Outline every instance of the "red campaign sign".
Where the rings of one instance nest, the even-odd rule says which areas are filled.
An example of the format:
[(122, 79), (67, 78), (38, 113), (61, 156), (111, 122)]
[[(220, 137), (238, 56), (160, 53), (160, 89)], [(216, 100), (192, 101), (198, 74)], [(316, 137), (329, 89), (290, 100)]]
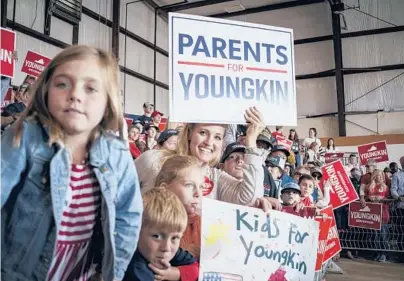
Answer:
[(282, 145), (286, 147), (290, 151), (293, 144), (293, 141), (290, 140), (283, 137), (279, 135), (276, 136), (277, 143), (278, 145)]
[(21, 71), (35, 77), (39, 77), (42, 71), (44, 70), (51, 60), (50, 58), (44, 56), (34, 52), (30, 51), (28, 51), (25, 59), (23, 63)]
[(357, 193), (340, 159), (334, 162), (327, 164), (322, 167), (323, 177), (322, 179), (324, 183), (324, 185), (328, 183), (330, 186), (330, 203), (333, 207), (335, 209), (354, 201), (355, 201), (359, 198)]
[(1, 75), (12, 78), (14, 77), (15, 63), (14, 54), (16, 46), (16, 33), (13, 31), (7, 29), (1, 28), (1, 51), (0, 55), (1, 59)]
[(362, 165), (366, 165), (366, 164), (369, 159), (373, 159), (377, 162), (382, 162), (389, 161), (389, 160), (386, 141), (378, 141), (380, 142), (376, 142), (358, 146), (358, 152), (360, 160)]
[(327, 164), (341, 159), (342, 160), (344, 156), (344, 152), (336, 152), (332, 153), (325, 153), (324, 157), (325, 159), (325, 163)]
[(349, 214), (348, 225), (351, 227), (363, 228), (368, 229), (381, 230), (382, 220), (382, 204), (376, 203), (366, 203), (366, 205), (363, 209), (360, 202), (352, 202), (349, 206)]
[[(322, 267), (323, 262), (327, 246), (328, 236), (330, 229), (332, 221), (332, 219), (331, 218), (324, 220), (322, 217), (320, 218), (317, 217), (315, 220), (320, 223), (319, 224), (319, 239), (318, 237), (319, 242), (317, 252), (317, 257), (315, 271), (320, 271)], [(332, 206), (329, 207), (332, 208)]]
[(333, 211), (332, 206), (328, 206), (328, 207), (321, 210), (320, 211), (321, 214), (326, 214), (331, 220), (330, 228), (328, 234), (327, 241), (324, 254), (323, 257), (323, 264), (327, 262), (341, 251), (342, 249), (337, 228)]

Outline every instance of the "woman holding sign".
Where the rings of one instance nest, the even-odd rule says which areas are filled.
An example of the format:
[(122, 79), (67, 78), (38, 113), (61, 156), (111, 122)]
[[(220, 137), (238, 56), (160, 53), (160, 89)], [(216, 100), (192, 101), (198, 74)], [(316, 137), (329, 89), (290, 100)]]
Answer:
[(262, 151), (256, 147), (257, 138), (260, 133), (265, 127), (261, 113), (254, 107), (248, 109), (244, 116), (249, 125), (246, 134), (245, 142), (247, 149), (244, 157), (243, 174), (243, 180), (239, 181), (221, 170), (214, 168), (219, 161), (223, 149), (224, 137), (227, 126), (216, 124), (186, 124), (183, 130), (180, 134), (177, 150), (178, 154), (183, 155), (190, 155), (196, 157), (205, 169), (205, 183), (203, 189), (203, 196), (222, 201), (243, 205), (247, 205), (251, 204), (254, 198), (259, 198), (263, 196), (263, 186), (264, 176), (262, 166)]

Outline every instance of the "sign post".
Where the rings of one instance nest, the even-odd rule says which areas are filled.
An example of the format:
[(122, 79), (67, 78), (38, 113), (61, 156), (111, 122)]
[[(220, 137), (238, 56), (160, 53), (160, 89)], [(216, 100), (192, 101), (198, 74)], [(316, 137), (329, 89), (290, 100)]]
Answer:
[(14, 74), (15, 68), (15, 62), (14, 55), (16, 47), (16, 33), (13, 31), (7, 29), (1, 28), (1, 51), (0, 55), (1, 59), (1, 75), (6, 77), (13, 78), (15, 73)]
[[(202, 234), (199, 280), (203, 281), (216, 280), (263, 280), (267, 281), (290, 280), (312, 281), (315, 273), (319, 232), (319, 223), (312, 219), (306, 219), (293, 215), (273, 210), (268, 217), (261, 209), (226, 203), (221, 201), (204, 198), (202, 204)], [(278, 279), (281, 275), (285, 279)]]
[(293, 38), (293, 30), (284, 28), (198, 16), (169, 13), (169, 56), (170, 88), (169, 111), (171, 121), (178, 122), (237, 124), (245, 124), (244, 113), (248, 107), (256, 106), (264, 116), (264, 120), (267, 125), (275, 125), (296, 126), (297, 122)]

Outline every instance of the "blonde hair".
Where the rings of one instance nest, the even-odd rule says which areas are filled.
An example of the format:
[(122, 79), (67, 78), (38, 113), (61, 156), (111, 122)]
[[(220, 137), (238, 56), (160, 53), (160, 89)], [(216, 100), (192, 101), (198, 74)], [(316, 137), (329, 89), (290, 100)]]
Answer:
[(200, 168), (200, 164), (198, 159), (192, 156), (184, 155), (174, 155), (166, 160), (162, 166), (160, 171), (156, 178), (155, 186), (161, 186), (163, 183), (168, 184), (172, 183), (179, 175), (183, 170), (192, 167)]
[(83, 60), (91, 58), (97, 59), (100, 69), (105, 73), (104, 85), (107, 96), (107, 105), (104, 116), (99, 125), (92, 132), (92, 141), (100, 134), (101, 130), (108, 131), (119, 132), (120, 138), (123, 139), (123, 115), (120, 90), (119, 87), (119, 74), (117, 60), (110, 54), (100, 49), (84, 45), (74, 45), (65, 49), (56, 56), (49, 64), (41, 74), (31, 91), (31, 101), (21, 118), (17, 121), (16, 132), (14, 140), (14, 144), (18, 147), (21, 141), (23, 126), (23, 121), (27, 119), (35, 119), (40, 122), (43, 126), (49, 129), (49, 144), (56, 142), (63, 143), (64, 135), (63, 130), (50, 113), (47, 104), (48, 93), (50, 81), (56, 69), (60, 66), (68, 62), (76, 60)]
[[(196, 123), (186, 123), (179, 133), (178, 142), (176, 150), (177, 154), (182, 155), (191, 155), (190, 146), (189, 146), (192, 134), (193, 131), (198, 124)], [(221, 153), (219, 153), (217, 157), (210, 162), (209, 165), (210, 167), (214, 167), (219, 163), (221, 155)], [(226, 129), (227, 129), (227, 125), (219, 124), (216, 125), (222, 126)], [(223, 141), (224, 144), (224, 138), (222, 141)]]
[(185, 208), (179, 198), (173, 193), (167, 189), (158, 187), (157, 187), (147, 192), (143, 196), (143, 208), (142, 227), (158, 227), (159, 229), (180, 232), (184, 232), (187, 226), (188, 215)]
[(381, 180), (380, 187), (378, 187), (382, 190), (380, 191), (384, 191), (388, 188), (386, 184), (385, 183), (385, 177), (383, 171), (379, 169), (375, 169), (371, 175), (371, 180), (369, 186), (369, 190), (373, 191), (377, 184), (376, 182), (376, 178), (377, 176), (381, 176)]

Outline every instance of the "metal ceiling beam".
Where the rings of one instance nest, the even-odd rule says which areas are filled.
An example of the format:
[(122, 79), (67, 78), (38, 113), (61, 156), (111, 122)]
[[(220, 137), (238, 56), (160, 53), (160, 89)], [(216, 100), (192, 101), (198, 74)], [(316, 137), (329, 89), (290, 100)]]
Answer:
[(296, 7), (306, 5), (321, 3), (325, 2), (325, 0), (295, 0), (297, 1), (283, 2), (276, 4), (262, 6), (251, 8), (246, 9), (242, 11), (231, 13), (226, 13), (228, 12), (211, 15), (209, 17), (224, 18), (252, 14), (264, 12), (281, 9)]
[(217, 4), (221, 3), (230, 2), (234, 0), (207, 0), (205, 1), (200, 1), (196, 2), (186, 3), (185, 4), (172, 7), (170, 7), (163, 9), (166, 12), (176, 12), (185, 10), (190, 9), (202, 7)]

